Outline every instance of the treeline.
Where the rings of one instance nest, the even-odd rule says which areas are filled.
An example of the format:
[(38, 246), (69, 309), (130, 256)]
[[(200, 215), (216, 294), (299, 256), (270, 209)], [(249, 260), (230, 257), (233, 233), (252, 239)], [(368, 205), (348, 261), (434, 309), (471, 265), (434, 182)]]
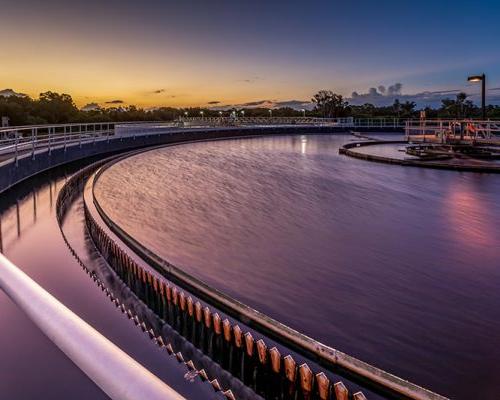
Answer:
[[(446, 119), (465, 118), (481, 118), (481, 109), (471, 101), (467, 99), (467, 94), (462, 92), (458, 93), (455, 99), (448, 98), (441, 100), (441, 106), (436, 109), (428, 107), (422, 109), (418, 109), (416, 103), (412, 101), (400, 102), (397, 98), (391, 106), (384, 106), (378, 107), (372, 104), (368, 103), (361, 105), (350, 105), (342, 96), (329, 91), (321, 90), (311, 99), (315, 106), (314, 112), (319, 113), (325, 117), (347, 117), (352, 116), (358, 118), (389, 117), (408, 118), (420, 118), (420, 111), (425, 111), (426, 118), (442, 118)], [(500, 106), (489, 105), (486, 110), (487, 118), (500, 118)]]
[[(104, 108), (98, 108), (87, 111), (78, 109), (70, 95), (50, 92), (41, 93), (38, 99), (33, 99), (27, 96), (0, 96), (0, 117), (9, 117), (9, 125), (23, 125), (69, 123), (88, 123), (112, 121), (116, 122), (135, 121), (171, 121), (185, 115), (195, 116), (215, 117), (220, 115), (220, 110), (199, 107), (189, 108), (160, 107), (151, 110), (147, 110), (133, 106)], [(320, 91), (312, 99), (315, 109), (304, 111), (287, 107), (274, 109), (262, 108), (244, 108), (244, 115), (250, 117), (298, 117), (304, 115), (314, 117), (349, 117), (362, 118), (385, 117), (418, 118), (421, 110), (417, 108), (415, 103), (407, 101), (401, 104), (397, 99), (392, 106), (377, 107), (372, 104), (356, 105), (350, 105), (342, 96), (329, 91)], [(470, 101), (465, 93), (459, 93), (455, 99), (444, 99), (439, 109), (426, 108), (426, 118), (480, 118), (481, 110)], [(500, 106), (488, 106), (487, 113), (488, 118), (500, 118)], [(241, 115), (241, 109), (223, 111), (223, 115), (227, 116), (233, 111)]]

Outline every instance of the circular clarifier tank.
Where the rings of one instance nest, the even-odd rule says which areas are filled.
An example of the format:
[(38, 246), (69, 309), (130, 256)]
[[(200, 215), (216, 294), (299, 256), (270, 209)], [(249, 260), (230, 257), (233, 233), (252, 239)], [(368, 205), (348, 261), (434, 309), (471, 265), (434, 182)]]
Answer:
[[(500, 359), (500, 321), (493, 317), (500, 306), (500, 271), (497, 266), (500, 255), (500, 181), (496, 175), (400, 167), (368, 162), (339, 155), (337, 150), (351, 139), (342, 135), (302, 136), (295, 135), (192, 143), (147, 151), (120, 161), (106, 170), (96, 183), (95, 194), (105, 213), (119, 226), (153, 252), (219, 290), (324, 343), (452, 398), (475, 396), (489, 397), (498, 389), (495, 379)], [(480, 379), (484, 384), (471, 388), (468, 382)]]

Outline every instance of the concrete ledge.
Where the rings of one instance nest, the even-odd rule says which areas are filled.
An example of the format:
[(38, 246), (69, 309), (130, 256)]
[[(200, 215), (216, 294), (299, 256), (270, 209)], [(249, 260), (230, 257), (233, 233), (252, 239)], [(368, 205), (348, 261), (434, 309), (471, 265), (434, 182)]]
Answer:
[[(109, 217), (102, 208), (92, 192), (92, 202), (99, 216), (113, 233), (148, 264), (167, 279), (183, 288), (202, 300), (277, 342), (318, 363), (333, 371), (339, 372), (356, 382), (371, 388), (386, 395), (391, 398), (430, 400), (445, 399), (439, 395), (339, 351), (323, 344), (285, 325), (221, 292), (158, 256), (135, 239)], [(130, 156), (126, 155), (115, 159), (104, 165), (96, 174), (92, 183), (93, 187), (104, 172), (112, 165)], [(86, 210), (90, 207), (85, 204)]]
[[(284, 126), (228, 127), (220, 128), (166, 129), (152, 133), (138, 133), (134, 136), (132, 132), (127, 136), (116, 136), (104, 137), (93, 142), (84, 142), (80, 145), (76, 144), (68, 145), (65, 149), (63, 146), (52, 148), (50, 152), (46, 149), (38, 149), (33, 158), (31, 153), (20, 155), (16, 163), (14, 158), (0, 163), (0, 193), (21, 181), (51, 168), (82, 159), (98, 155), (103, 155), (117, 153), (138, 148), (191, 140), (254, 136), (277, 135), (320, 134), (347, 133), (350, 128), (330, 126), (294, 125)], [(373, 127), (362, 130), (368, 132), (401, 132), (401, 128), (383, 128)]]
[(409, 144), (405, 141), (368, 141), (366, 142), (359, 142), (349, 143), (343, 146), (339, 150), (339, 154), (343, 154), (355, 158), (375, 162), (398, 165), (415, 167), (439, 169), (451, 170), (469, 172), (492, 173), (500, 173), (500, 165), (497, 166), (493, 165), (470, 165), (452, 164), (443, 162), (433, 161), (407, 160), (402, 160), (394, 158), (357, 152), (354, 149), (361, 147), (376, 145), (393, 144)]
[(151, 134), (142, 134), (135, 136), (128, 136), (104, 138), (93, 142), (87, 142), (80, 144), (74, 144), (65, 148), (63, 146), (52, 148), (50, 152), (46, 149), (36, 151), (34, 159), (31, 153), (21, 155), (16, 162), (13, 158), (0, 163), (0, 193), (21, 181), (51, 168), (82, 159), (98, 155), (117, 153), (132, 149), (184, 141), (226, 137), (237, 137), (274, 134), (301, 134), (307, 132), (313, 132), (319, 134), (337, 132), (342, 132), (342, 129), (329, 127), (304, 127), (284, 127), (216, 128), (168, 130)]

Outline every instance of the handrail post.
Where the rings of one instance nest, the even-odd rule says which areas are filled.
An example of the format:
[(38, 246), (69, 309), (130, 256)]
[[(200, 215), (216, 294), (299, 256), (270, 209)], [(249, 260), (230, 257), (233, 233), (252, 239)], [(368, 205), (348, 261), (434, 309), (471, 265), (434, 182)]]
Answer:
[(18, 137), (19, 131), (15, 131), (15, 165), (17, 168), (18, 164), (18, 142), (19, 138)]
[(32, 128), (31, 131), (32, 135), (31, 133), (32, 151), (32, 160), (36, 159), (35, 158), (35, 148), (36, 134), (37, 128)]

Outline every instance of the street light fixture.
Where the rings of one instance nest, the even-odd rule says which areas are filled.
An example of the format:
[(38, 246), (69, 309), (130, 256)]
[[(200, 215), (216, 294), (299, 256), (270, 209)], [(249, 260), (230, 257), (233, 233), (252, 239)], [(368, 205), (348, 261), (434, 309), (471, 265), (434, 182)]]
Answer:
[(268, 110), (270, 117), (272, 117), (272, 109), (270, 109)]
[(303, 112), (303, 116), (305, 119), (305, 114), (306, 110), (305, 109), (301, 109), (302, 114)]
[(485, 103), (486, 91), (486, 77), (484, 73), (483, 74), (470, 76), (468, 78), (468, 82), (481, 82), (482, 86), (481, 95), (482, 115), (482, 120), (486, 120), (486, 107)]

